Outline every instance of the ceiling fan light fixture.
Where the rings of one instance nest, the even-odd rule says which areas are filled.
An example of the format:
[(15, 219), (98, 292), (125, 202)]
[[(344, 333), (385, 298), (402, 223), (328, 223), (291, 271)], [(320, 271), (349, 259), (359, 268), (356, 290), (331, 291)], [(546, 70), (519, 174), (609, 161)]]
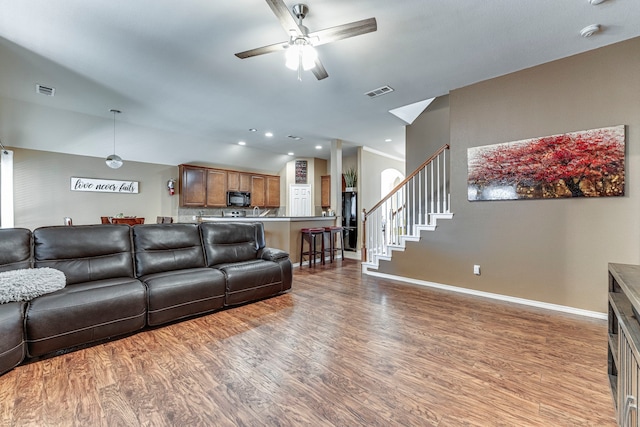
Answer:
[(303, 38), (296, 38), (287, 49), (285, 54), (286, 60), (285, 66), (292, 70), (297, 70), (301, 68), (306, 71), (311, 69), (315, 66), (315, 62), (317, 58), (317, 52), (313, 46), (308, 41)]

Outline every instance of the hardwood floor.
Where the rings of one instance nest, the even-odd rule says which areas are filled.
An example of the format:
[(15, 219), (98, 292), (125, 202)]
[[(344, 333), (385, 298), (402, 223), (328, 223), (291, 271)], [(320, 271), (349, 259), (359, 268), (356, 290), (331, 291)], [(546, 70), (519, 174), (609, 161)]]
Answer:
[(324, 267), (295, 269), (293, 292), (278, 297), (151, 330), (111, 342), (21, 366), (0, 377), (0, 426), (304, 426), (616, 426), (606, 371), (606, 322), (457, 294), (361, 275), (357, 261), (347, 259)]

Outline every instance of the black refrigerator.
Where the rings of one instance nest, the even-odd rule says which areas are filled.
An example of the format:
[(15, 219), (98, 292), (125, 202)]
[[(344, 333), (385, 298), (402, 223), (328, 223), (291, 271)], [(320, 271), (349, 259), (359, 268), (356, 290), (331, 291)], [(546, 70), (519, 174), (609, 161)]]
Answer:
[(357, 200), (357, 192), (342, 192), (342, 222), (344, 237), (345, 250), (353, 251), (357, 251), (357, 217), (358, 213)]

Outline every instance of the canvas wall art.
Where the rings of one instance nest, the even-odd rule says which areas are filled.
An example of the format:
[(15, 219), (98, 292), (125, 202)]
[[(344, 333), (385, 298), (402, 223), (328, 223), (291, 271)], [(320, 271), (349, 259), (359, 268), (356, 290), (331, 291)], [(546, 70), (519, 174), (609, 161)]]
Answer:
[(468, 156), (468, 201), (492, 200), (541, 199), (580, 197), (607, 197), (624, 195), (625, 144), (625, 125), (574, 132), (512, 142), (469, 148), (467, 152)]

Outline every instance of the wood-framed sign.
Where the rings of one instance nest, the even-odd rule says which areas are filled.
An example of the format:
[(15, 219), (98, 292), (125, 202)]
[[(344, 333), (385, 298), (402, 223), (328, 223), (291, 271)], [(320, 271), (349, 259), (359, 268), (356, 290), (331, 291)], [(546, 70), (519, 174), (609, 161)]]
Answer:
[(307, 182), (307, 161), (305, 160), (296, 160), (295, 163), (295, 183), (298, 184), (306, 184)]
[(71, 191), (93, 192), (112, 193), (116, 193), (135, 194), (139, 193), (139, 181), (129, 181), (115, 180), (101, 179), (77, 177), (71, 177), (70, 188)]

